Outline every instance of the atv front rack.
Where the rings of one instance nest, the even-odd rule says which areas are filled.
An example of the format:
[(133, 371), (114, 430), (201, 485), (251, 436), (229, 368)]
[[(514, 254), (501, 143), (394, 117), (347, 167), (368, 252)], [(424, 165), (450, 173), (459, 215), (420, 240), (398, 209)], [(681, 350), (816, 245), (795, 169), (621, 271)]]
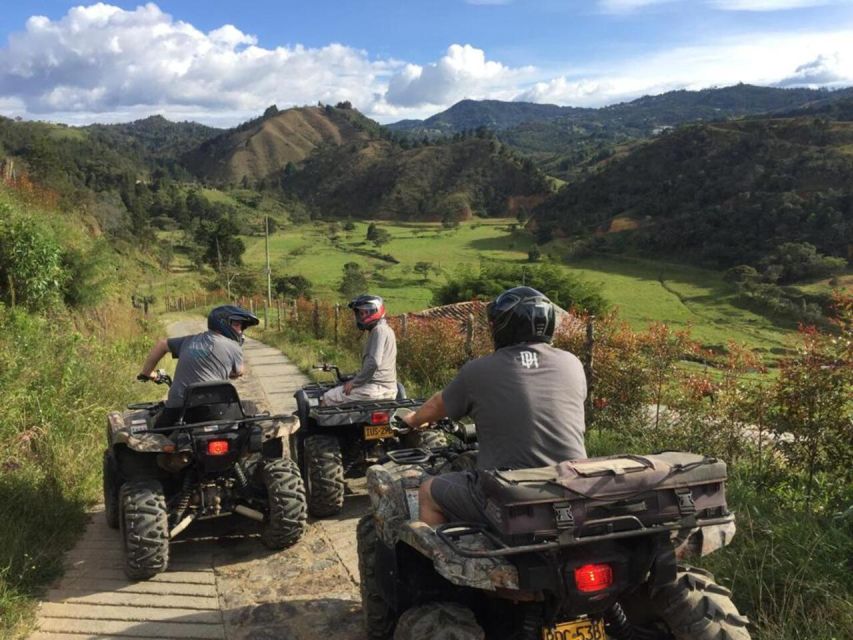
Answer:
[[(699, 527), (728, 524), (734, 522), (735, 516), (733, 512), (723, 517), (700, 519), (690, 517), (666, 524), (645, 527), (635, 516), (619, 516), (588, 521), (582, 529), (609, 529), (608, 533), (579, 534), (577, 530), (563, 532), (557, 539), (530, 544), (515, 546), (508, 545), (483, 523), (452, 522), (439, 525), (435, 530), (438, 537), (455, 553), (463, 557), (476, 558), (518, 555), (528, 553), (553, 551), (569, 547), (610, 540), (655, 534)], [(463, 537), (481, 534), (493, 548), (486, 549), (465, 547), (459, 543)], [(612, 529), (618, 524), (636, 526), (633, 529), (618, 531)]]
[(404, 399), (395, 399), (383, 400), (361, 401), (337, 405), (311, 407), (310, 411), (312, 415), (321, 416), (328, 416), (346, 414), (356, 411), (361, 412), (367, 412), (386, 411), (401, 408), (412, 408), (419, 407), (423, 404), (423, 400), (410, 398)]

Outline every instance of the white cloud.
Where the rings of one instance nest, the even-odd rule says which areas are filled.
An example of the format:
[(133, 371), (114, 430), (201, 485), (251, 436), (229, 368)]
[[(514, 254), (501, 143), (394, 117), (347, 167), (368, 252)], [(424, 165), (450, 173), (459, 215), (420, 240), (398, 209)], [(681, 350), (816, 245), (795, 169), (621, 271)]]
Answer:
[(853, 83), (853, 59), (849, 52), (843, 53), (837, 51), (830, 54), (820, 54), (814, 59), (798, 66), (793, 73), (778, 82), (779, 86), (840, 87)]
[(429, 104), (436, 105), (451, 104), (463, 98), (476, 98), (493, 97), (502, 92), (510, 91), (534, 72), (531, 67), (512, 69), (498, 62), (487, 60), (484, 51), (468, 45), (453, 44), (439, 61), (423, 66), (408, 64), (390, 78), (385, 99), (389, 104), (405, 107), (416, 107)]
[(256, 113), (275, 101), (280, 106), (347, 100), (362, 108), (369, 108), (376, 94), (383, 93), (388, 75), (400, 65), (391, 61), (371, 61), (366, 52), (335, 43), (314, 49), (297, 46), (268, 49), (258, 46), (257, 39), (228, 24), (206, 33), (185, 22), (177, 21), (150, 3), (130, 11), (104, 4), (72, 8), (61, 20), (53, 21), (39, 15), (28, 19), (25, 31), (11, 35), (8, 46), (0, 50), (0, 97), (23, 104), (30, 115), (88, 113), (91, 119), (111, 120), (116, 113), (165, 111), (171, 118), (180, 113), (235, 113), (238, 121)]
[(843, 3), (847, 0), (830, 0), (711, 0), (711, 4), (722, 10), (737, 11), (749, 11), (760, 12), (788, 10)]

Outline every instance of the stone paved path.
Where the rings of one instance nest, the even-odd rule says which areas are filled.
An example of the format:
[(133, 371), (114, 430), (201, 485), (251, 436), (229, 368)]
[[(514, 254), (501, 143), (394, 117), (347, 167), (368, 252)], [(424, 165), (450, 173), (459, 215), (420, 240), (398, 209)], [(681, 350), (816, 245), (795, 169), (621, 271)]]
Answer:
[[(348, 496), (343, 513), (332, 519), (310, 522), (305, 536), (294, 548), (272, 553), (260, 543), (254, 523), (234, 516), (194, 524), (172, 546), (169, 570), (145, 582), (128, 582), (122, 570), (121, 542), (118, 532), (107, 527), (101, 510), (94, 511), (84, 536), (66, 558), (66, 573), (47, 594), (40, 607), (37, 628), (30, 640), (73, 640), (117, 638), (176, 638), (192, 640), (311, 640), (327, 637), (342, 640), (362, 639), (355, 536), (356, 521), (369, 504), (365, 495)], [(237, 384), (241, 397), (253, 398), (274, 413), (291, 413), (295, 408), (293, 393), (307, 379), (278, 351), (248, 338), (244, 347), (248, 373)], [(201, 330), (198, 320), (181, 320), (170, 325), (170, 334), (179, 335)]]

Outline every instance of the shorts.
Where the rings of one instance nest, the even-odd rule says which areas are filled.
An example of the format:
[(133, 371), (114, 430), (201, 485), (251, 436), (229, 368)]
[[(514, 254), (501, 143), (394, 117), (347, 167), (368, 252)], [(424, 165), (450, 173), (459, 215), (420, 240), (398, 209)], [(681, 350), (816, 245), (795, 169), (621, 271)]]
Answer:
[(390, 388), (371, 383), (357, 387), (354, 387), (348, 396), (343, 393), (343, 385), (336, 386), (324, 393), (320, 402), (321, 406), (329, 406), (361, 401), (368, 400), (375, 400), (392, 399), (396, 398), (397, 392), (396, 387)]
[(450, 522), (482, 523), (486, 521), (484, 510), (485, 501), (479, 487), (477, 471), (447, 472), (434, 477), (430, 486), (430, 494), (432, 498)]

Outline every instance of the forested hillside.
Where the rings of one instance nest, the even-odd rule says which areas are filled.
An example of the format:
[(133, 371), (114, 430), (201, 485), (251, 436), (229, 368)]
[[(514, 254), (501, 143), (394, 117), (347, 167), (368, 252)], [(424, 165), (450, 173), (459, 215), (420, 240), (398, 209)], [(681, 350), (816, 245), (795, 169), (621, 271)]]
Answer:
[[(785, 243), (811, 243), (823, 254), (847, 258), (853, 232), (853, 124), (812, 118), (764, 119), (685, 127), (640, 147), (623, 158), (603, 165), (598, 172), (567, 186), (536, 210), (536, 224), (541, 234), (574, 235), (596, 233), (595, 246), (615, 250), (630, 248), (657, 256), (679, 257), (722, 268), (744, 263), (756, 265)], [(624, 228), (622, 233), (606, 233)]]
[(529, 207), (543, 198), (551, 191), (544, 177), (529, 161), (518, 157), (494, 139), (474, 136), (463, 140), (405, 148), (388, 141), (374, 140), (360, 144), (327, 148), (313, 155), (300, 170), (282, 172), (281, 183), (286, 193), (303, 201), (315, 215), (339, 217), (458, 221), (475, 215), (484, 216), (515, 215), (517, 206)]
[(463, 101), (443, 112), (423, 121), (407, 121), (390, 125), (388, 129), (414, 137), (449, 135), (468, 129), (486, 127), (497, 131), (500, 140), (535, 160), (540, 167), (549, 174), (565, 178), (575, 175), (579, 166), (588, 161), (602, 159), (612, 154), (615, 145), (648, 137), (668, 128), (691, 122), (723, 120), (730, 118), (790, 111), (807, 107), (818, 109), (831, 109), (834, 102), (853, 95), (850, 89), (831, 92), (803, 88), (786, 89), (739, 84), (734, 86), (696, 91), (678, 90), (601, 108), (579, 108), (496, 101)]

